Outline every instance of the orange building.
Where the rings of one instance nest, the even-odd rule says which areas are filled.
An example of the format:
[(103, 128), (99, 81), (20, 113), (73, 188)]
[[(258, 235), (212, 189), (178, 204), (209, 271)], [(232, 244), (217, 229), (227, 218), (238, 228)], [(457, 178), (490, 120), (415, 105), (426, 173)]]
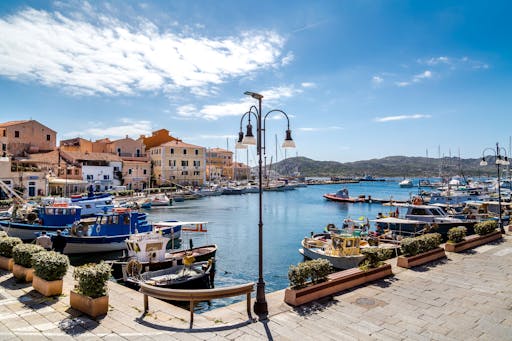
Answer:
[(49, 128), (34, 120), (19, 120), (0, 123), (0, 143), (1, 147), (0, 152), (0, 156), (21, 156), (32, 153), (46, 152), (54, 150), (56, 147), (56, 132)]

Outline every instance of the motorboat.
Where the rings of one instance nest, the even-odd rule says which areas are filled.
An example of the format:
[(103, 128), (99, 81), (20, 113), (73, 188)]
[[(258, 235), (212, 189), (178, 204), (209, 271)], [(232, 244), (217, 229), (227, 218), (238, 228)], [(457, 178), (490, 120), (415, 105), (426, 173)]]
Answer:
[(149, 198), (151, 203), (151, 207), (164, 207), (171, 206), (172, 204), (172, 199), (168, 197), (165, 193), (156, 193), (158, 194), (151, 195), (147, 198)]
[(413, 186), (413, 181), (410, 179), (405, 179), (399, 182), (399, 187), (402, 188), (412, 188)]
[(350, 197), (347, 188), (343, 188), (335, 193), (332, 193), (324, 194), (323, 197), (329, 200), (339, 202), (346, 202), (351, 203), (360, 202), (364, 202), (364, 197)]
[(320, 239), (312, 237), (304, 238), (301, 243), (302, 247), (299, 251), (303, 256), (309, 259), (325, 259), (329, 261), (334, 268), (343, 270), (358, 266), (366, 257), (360, 252), (361, 245), (361, 238), (350, 234), (331, 234), (329, 239)]

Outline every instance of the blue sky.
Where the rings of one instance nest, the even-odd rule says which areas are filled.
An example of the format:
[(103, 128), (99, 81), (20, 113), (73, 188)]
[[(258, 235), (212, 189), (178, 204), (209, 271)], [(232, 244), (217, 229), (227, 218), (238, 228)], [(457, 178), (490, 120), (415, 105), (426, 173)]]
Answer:
[[(508, 149), (512, 128), (511, 110), (512, 106), (512, 28), (509, 18), (512, 5), (507, 1), (201, 1), (4, 1), (0, 2), (0, 121), (35, 119), (58, 132), (58, 140), (80, 136), (88, 139), (134, 137), (164, 128), (186, 142), (207, 147), (233, 148), (242, 115), (256, 101), (242, 94), (247, 90), (263, 94), (263, 114), (272, 109), (280, 109), (288, 113), (297, 149), (285, 152), (287, 156), (305, 156), (316, 160), (355, 161), (394, 155), (421, 156), (445, 156), (480, 157), (484, 148), (494, 146), (497, 141)], [(287, 124), (282, 118), (270, 116), (266, 123), (267, 153), (275, 159), (275, 136), (281, 145)], [(249, 157), (254, 164), (255, 151), (250, 148)], [(282, 159), (285, 154), (279, 148), (277, 158)], [(247, 160), (244, 153), (238, 160)]]

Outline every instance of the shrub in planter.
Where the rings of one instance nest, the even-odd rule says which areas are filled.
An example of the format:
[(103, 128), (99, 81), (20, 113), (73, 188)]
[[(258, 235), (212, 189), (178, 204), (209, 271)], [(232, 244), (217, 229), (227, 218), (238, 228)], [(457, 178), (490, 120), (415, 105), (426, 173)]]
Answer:
[(402, 254), (407, 257), (412, 256), (418, 254), (419, 246), (418, 240), (415, 238), (404, 238), (401, 242), (400, 246), (401, 248)]
[(308, 279), (314, 284), (322, 282), (326, 280), (328, 275), (332, 269), (331, 263), (327, 260), (323, 259), (318, 259), (299, 263), (297, 266), (291, 265), (288, 272), (288, 276), (290, 283), (290, 287), (294, 289), (298, 289), (303, 288), (306, 286)]
[(306, 286), (306, 282), (309, 276), (309, 274), (305, 271), (306, 269), (305, 267), (301, 267), (300, 264), (297, 266), (291, 265), (288, 272), (289, 283), (291, 288), (296, 289), (300, 289), (305, 287)]
[(364, 271), (366, 271), (370, 269), (379, 267), (383, 261), (389, 259), (393, 257), (393, 250), (388, 248), (365, 248), (361, 249), (361, 253), (366, 256), (365, 260), (360, 264), (359, 268)]
[(448, 242), (451, 243), (458, 243), (464, 240), (466, 236), (467, 228), (463, 226), (458, 226), (460, 227), (454, 227), (449, 229), (447, 236), (448, 236)]
[(12, 252), (15, 265), (16, 264), (22, 266), (26, 268), (32, 268), (33, 260), (33, 256), (38, 253), (45, 250), (44, 248), (38, 245), (32, 244), (18, 244), (13, 247)]
[(58, 280), (62, 279), (65, 275), (68, 269), (69, 265), (69, 258), (65, 255), (52, 251), (44, 251), (36, 254), (33, 258), (33, 266), (35, 275), (47, 281), (51, 281)]
[(494, 220), (489, 220), (481, 222), (480, 222), (474, 225), (474, 229), (477, 234), (481, 235), (485, 235), (491, 233), (496, 230), (498, 226), (498, 222)]
[(3, 237), (5, 238), (0, 238), (0, 256), (6, 257), (8, 258), (12, 258), (12, 251), (13, 247), (19, 244), (22, 244), (22, 240), (20, 238), (14, 237)]
[(318, 283), (326, 281), (332, 267), (330, 262), (328, 260), (324, 259), (318, 259), (310, 261), (308, 263), (310, 270), (310, 276), (312, 283)]
[(106, 284), (110, 276), (111, 270), (110, 265), (103, 262), (103, 261), (97, 264), (93, 263), (83, 265), (75, 268), (74, 271), (73, 276), (77, 283), (75, 287), (75, 291), (80, 294), (93, 298), (96, 298), (107, 295), (107, 286)]

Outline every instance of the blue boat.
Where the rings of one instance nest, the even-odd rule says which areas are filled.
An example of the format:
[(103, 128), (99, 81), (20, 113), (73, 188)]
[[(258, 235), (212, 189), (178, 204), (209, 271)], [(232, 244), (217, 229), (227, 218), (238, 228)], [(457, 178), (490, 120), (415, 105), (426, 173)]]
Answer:
[[(83, 254), (105, 252), (117, 251), (126, 249), (125, 240), (133, 234), (149, 232), (154, 231), (155, 227), (147, 222), (147, 214), (125, 208), (116, 208), (106, 213), (97, 214), (95, 222), (90, 225), (76, 222), (70, 229), (66, 230), (63, 234), (67, 242), (64, 252), (66, 254)], [(181, 234), (181, 225), (166, 223), (158, 225), (158, 231), (164, 236), (168, 236), (173, 239), (179, 238)]]
[(28, 212), (21, 218), (17, 217), (16, 212), (10, 220), (6, 220), (0, 221), (0, 226), (10, 237), (17, 237), (25, 241), (32, 241), (43, 231), (54, 232), (68, 228), (74, 223), (79, 221), (81, 217), (81, 207), (64, 203), (56, 203), (49, 205), (36, 207), (35, 210)]

